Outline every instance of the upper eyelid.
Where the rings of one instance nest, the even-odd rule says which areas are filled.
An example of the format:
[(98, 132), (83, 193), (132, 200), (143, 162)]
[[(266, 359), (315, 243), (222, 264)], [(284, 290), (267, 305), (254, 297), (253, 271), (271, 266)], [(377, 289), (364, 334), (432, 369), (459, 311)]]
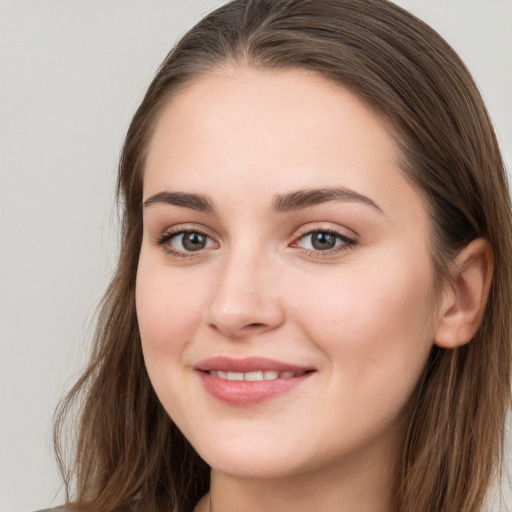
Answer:
[(321, 222), (314, 222), (312, 223), (308, 223), (302, 226), (296, 230), (297, 234), (294, 235), (294, 239), (296, 240), (306, 235), (317, 232), (329, 232), (356, 241), (358, 240), (360, 236), (359, 233), (352, 229), (351, 229), (337, 225), (334, 226), (331, 222), (325, 222), (323, 226)]
[(194, 233), (202, 235), (213, 240), (213, 237), (203, 231), (195, 229), (180, 229), (175, 231), (167, 230), (166, 230), (160, 234), (159, 234), (157, 238), (160, 239), (164, 238), (171, 239), (175, 237), (189, 233)]
[(161, 245), (168, 242), (176, 237), (189, 233), (196, 233), (204, 236), (208, 238), (214, 242), (214, 243), (219, 244), (217, 240), (209, 234), (202, 230), (198, 229), (184, 229), (170, 230), (168, 229), (157, 235), (155, 241), (157, 245)]
[(216, 237), (212, 232), (212, 230), (206, 227), (192, 223), (193, 224), (182, 223), (167, 227), (159, 231), (157, 235), (158, 237), (167, 235), (168, 234), (173, 235), (177, 235), (181, 233), (194, 232), (200, 233), (210, 238), (215, 239)]
[[(317, 230), (308, 231), (301, 235), (295, 238), (291, 245), (294, 246), (302, 239), (315, 233), (328, 233), (333, 235), (337, 237), (348, 245), (352, 245), (357, 244), (358, 240), (354, 238), (334, 230), (323, 229)], [(324, 251), (318, 251), (320, 252), (329, 253), (329, 249)], [(336, 250), (334, 248), (330, 250)]]

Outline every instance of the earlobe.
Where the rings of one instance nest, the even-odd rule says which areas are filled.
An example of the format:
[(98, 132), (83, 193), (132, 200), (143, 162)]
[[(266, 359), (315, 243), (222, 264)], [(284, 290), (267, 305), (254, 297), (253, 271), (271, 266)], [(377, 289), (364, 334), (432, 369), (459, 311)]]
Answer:
[(443, 299), (434, 339), (436, 345), (443, 348), (454, 348), (468, 343), (476, 333), (481, 323), (490, 288), (493, 271), (493, 255), (488, 241), (482, 238), (478, 238), (466, 246), (456, 257), (451, 268), (451, 282), (447, 282), (443, 294)]

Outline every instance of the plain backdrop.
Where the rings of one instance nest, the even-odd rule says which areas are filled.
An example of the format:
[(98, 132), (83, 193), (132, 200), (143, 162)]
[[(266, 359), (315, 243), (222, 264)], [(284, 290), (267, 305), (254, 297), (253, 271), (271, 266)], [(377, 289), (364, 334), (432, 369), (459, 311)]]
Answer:
[[(175, 41), (195, 22), (222, 1), (205, 0), (0, 0), (0, 512), (26, 512), (58, 504), (62, 499), (58, 475), (51, 448), (51, 417), (61, 394), (71, 385), (88, 350), (93, 313), (115, 263), (117, 239), (113, 201), (116, 164), (126, 127), (155, 70)], [(454, 46), (469, 67), (481, 89), (493, 119), (510, 170), (512, 146), (512, 0), (398, 0), (400, 4), (431, 24)], [(492, 511), (504, 510), (494, 503)], [(505, 499), (509, 504), (508, 491), (505, 487)]]

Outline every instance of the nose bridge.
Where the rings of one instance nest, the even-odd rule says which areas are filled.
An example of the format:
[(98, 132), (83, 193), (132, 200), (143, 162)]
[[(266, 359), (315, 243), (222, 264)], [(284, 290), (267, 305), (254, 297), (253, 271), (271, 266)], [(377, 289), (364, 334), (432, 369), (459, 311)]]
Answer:
[(223, 259), (216, 281), (216, 285), (213, 290), (208, 313), (208, 324), (230, 337), (239, 337), (249, 333), (271, 329), (276, 327), (282, 322), (282, 314), (275, 289), (272, 285), (273, 266), (271, 258), (261, 245), (254, 240), (235, 244), (228, 250)]

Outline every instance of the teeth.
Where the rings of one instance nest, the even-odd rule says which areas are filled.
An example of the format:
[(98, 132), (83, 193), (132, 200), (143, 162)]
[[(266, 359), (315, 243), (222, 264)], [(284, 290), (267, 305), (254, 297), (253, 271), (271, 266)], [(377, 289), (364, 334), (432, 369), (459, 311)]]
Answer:
[(258, 381), (263, 380), (264, 376), (262, 371), (255, 371), (253, 372), (248, 372), (244, 374), (244, 380), (251, 381)]
[(227, 372), (219, 370), (212, 370), (207, 373), (213, 376), (227, 380), (234, 381), (251, 381), (274, 380), (280, 378), (292, 378), (303, 374), (305, 372), (297, 372), (289, 371), (279, 372), (270, 370), (262, 371), (256, 371), (241, 373), (243, 372)]
[(234, 372), (227, 372), (227, 380), (236, 381), (243, 381), (244, 379), (244, 373)]

